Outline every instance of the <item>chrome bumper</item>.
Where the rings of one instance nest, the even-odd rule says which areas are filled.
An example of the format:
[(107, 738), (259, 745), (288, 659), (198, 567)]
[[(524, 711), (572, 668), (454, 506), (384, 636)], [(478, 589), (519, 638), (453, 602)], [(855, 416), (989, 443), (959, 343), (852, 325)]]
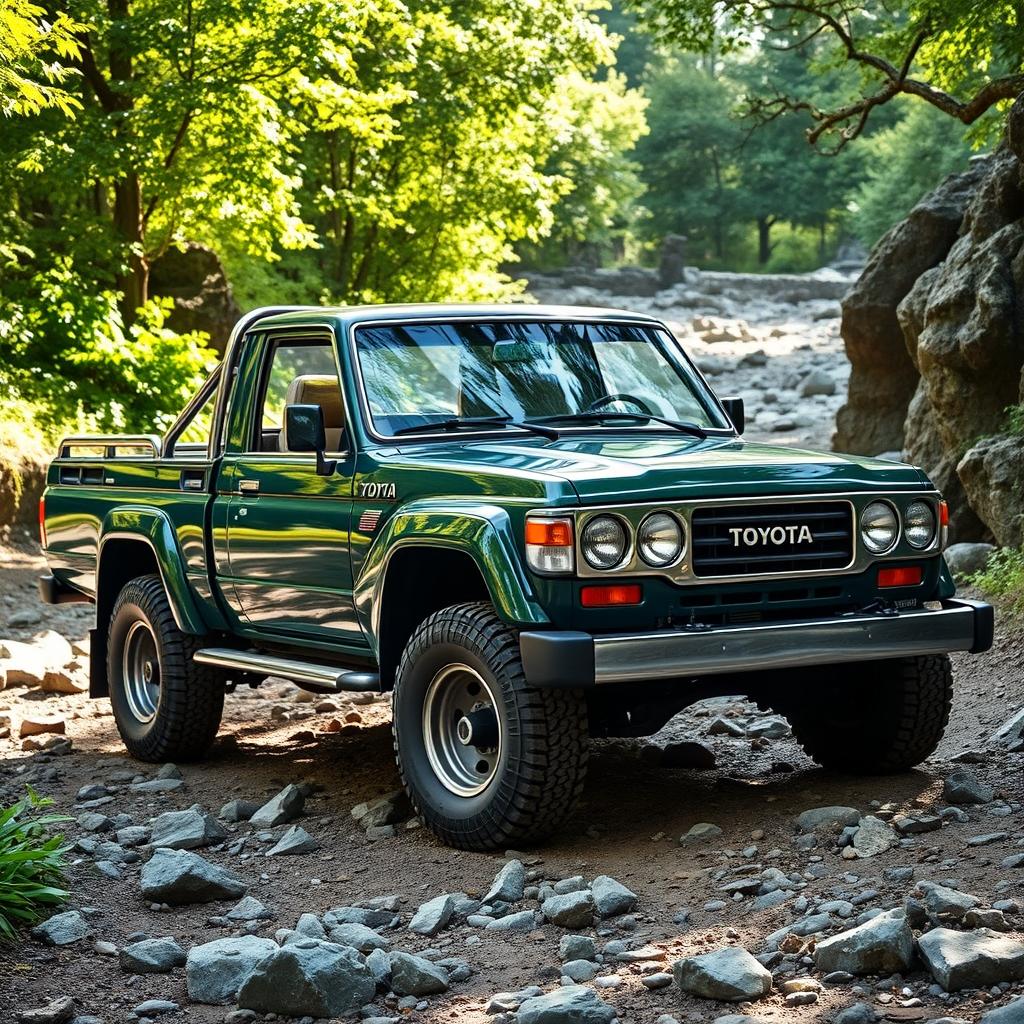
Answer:
[(975, 601), (947, 600), (938, 609), (915, 609), (892, 614), (875, 613), (753, 625), (671, 629), (645, 633), (595, 635), (579, 632), (521, 632), (520, 645), (527, 681), (533, 686), (562, 688), (627, 682), (693, 678), (713, 675), (898, 658), (961, 651), (980, 653), (992, 646), (993, 614), (991, 606)]

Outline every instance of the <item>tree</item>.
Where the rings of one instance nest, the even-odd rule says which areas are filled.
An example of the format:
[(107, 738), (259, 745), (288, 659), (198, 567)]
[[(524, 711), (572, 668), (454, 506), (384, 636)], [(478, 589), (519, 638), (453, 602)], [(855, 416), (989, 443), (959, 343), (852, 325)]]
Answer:
[(976, 125), (979, 137), (998, 132), (997, 112), (1024, 91), (1024, 19), (1018, 0), (901, 0), (891, 4), (876, 0), (784, 0), (632, 0), (643, 21), (662, 37), (694, 50), (744, 46), (763, 38), (770, 44), (801, 47), (813, 42), (827, 42), (832, 65), (847, 63), (859, 71), (859, 84), (821, 104), (810, 97), (779, 92), (757, 98), (751, 109), (764, 119), (786, 110), (802, 112), (812, 119), (807, 138), (835, 152), (863, 133), (873, 112), (901, 94), (919, 98), (965, 125)]
[(62, 87), (71, 73), (67, 63), (80, 55), (75, 33), (82, 27), (64, 12), (49, 18), (44, 8), (28, 0), (0, 0), (0, 113), (7, 118), (15, 114), (30, 115), (50, 107), (56, 107), (67, 115), (80, 108), (79, 102)]

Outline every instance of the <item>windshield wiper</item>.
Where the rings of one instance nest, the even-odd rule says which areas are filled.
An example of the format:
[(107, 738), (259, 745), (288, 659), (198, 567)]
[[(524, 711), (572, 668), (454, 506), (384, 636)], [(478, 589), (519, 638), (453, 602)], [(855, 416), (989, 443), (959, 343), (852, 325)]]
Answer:
[(393, 432), (393, 436), (432, 432), (455, 432), (461, 429), (514, 427), (556, 441), (560, 436), (557, 430), (531, 422), (516, 421), (512, 417), (503, 415), (488, 417), (454, 417), (439, 421), (430, 422), (420, 425), (401, 428)]
[(708, 436), (706, 430), (696, 424), (674, 420), (647, 413), (623, 413), (594, 411), (586, 412), (557, 414), (531, 419), (528, 423), (570, 423), (593, 424), (616, 423), (630, 421), (655, 422), (665, 425), (703, 440)]

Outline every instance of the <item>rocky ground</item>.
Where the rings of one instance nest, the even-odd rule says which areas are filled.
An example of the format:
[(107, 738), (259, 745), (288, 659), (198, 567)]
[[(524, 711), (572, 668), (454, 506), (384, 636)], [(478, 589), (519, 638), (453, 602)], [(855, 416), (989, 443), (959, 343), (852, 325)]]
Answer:
[[(0, 1020), (118, 1023), (146, 1019), (237, 1024), (294, 1008), (293, 1015), (522, 1024), (736, 1020), (765, 1021), (976, 1020), (1022, 995), (1024, 972), (1024, 756), (992, 736), (1021, 702), (1022, 627), (1006, 625), (989, 655), (956, 659), (957, 697), (949, 732), (938, 754), (917, 772), (894, 778), (852, 779), (822, 773), (797, 748), (784, 721), (728, 698), (694, 706), (651, 740), (598, 742), (583, 803), (559, 835), (542, 848), (488, 856), (445, 849), (408, 817), (392, 758), (386, 700), (313, 699), (282, 681), (230, 696), (221, 737), (210, 760), (201, 765), (153, 766), (132, 762), (122, 752), (106, 701), (92, 702), (76, 691), (83, 684), (89, 609), (37, 606), (32, 586), (42, 562), (27, 543), (2, 548), (0, 619), (8, 684), (0, 701), (0, 803), (14, 801), (29, 784), (69, 816), (71, 899), (66, 909), (16, 945), (0, 948)], [(1020, 1005), (986, 1020), (1020, 1021)]]

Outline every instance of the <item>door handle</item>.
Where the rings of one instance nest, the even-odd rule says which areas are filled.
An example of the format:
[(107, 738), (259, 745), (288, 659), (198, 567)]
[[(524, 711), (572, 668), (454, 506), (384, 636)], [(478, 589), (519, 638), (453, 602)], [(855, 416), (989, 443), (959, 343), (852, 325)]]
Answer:
[(180, 478), (180, 486), (182, 490), (191, 491), (200, 491), (205, 490), (206, 484), (206, 475), (205, 470), (186, 470), (181, 471)]
[(260, 487), (259, 481), (254, 479), (240, 479), (238, 482), (238, 493), (244, 495), (258, 494)]

